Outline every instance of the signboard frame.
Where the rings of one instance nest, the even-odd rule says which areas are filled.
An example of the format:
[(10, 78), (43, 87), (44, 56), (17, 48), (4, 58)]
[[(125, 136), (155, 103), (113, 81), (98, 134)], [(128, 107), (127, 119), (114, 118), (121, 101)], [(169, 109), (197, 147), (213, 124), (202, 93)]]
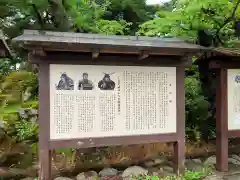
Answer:
[(201, 63), (200, 59), (196, 64), (207, 63), (207, 68), (216, 70), (216, 103), (216, 169), (219, 171), (224, 172), (228, 171), (228, 139), (235, 137), (240, 137), (240, 129), (229, 129), (228, 126), (228, 74), (228, 70), (235, 69), (240, 69), (240, 65), (239, 56), (235, 54), (231, 54), (223, 52), (217, 52), (205, 59)]
[[(39, 176), (41, 180), (47, 180), (51, 179), (51, 152), (53, 149), (66, 148), (74, 148), (81, 149), (95, 147), (119, 145), (150, 143), (161, 142), (174, 142), (174, 154), (173, 158), (175, 171), (178, 175), (184, 173), (185, 141), (185, 111), (184, 88), (184, 70), (185, 66), (191, 65), (193, 55), (201, 51), (201, 47), (196, 45), (189, 45), (181, 41), (173, 40), (172, 43), (169, 39), (165, 42), (158, 38), (123, 36), (90, 35), (78, 33), (71, 33), (49, 32), (40, 33), (37, 31), (26, 31), (22, 36), (15, 38), (15, 41), (23, 42), (25, 47), (29, 52), (28, 58), (30, 62), (39, 65), (39, 152), (40, 172)], [(50, 140), (50, 74), (49, 70), (51, 64), (80, 65), (138, 66), (171, 67), (176, 67), (176, 112), (177, 116), (176, 123), (177, 128), (176, 133), (139, 135), (131, 136), (112, 137), (94, 138)]]

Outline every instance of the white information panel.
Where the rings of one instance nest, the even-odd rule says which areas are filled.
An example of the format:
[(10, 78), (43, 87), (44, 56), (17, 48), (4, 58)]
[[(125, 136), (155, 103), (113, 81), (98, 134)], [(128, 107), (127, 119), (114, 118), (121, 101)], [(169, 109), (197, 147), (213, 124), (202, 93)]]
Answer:
[(229, 69), (228, 72), (228, 81), (227, 85), (228, 97), (228, 129), (231, 130), (240, 130), (240, 69)]
[(176, 67), (150, 67), (128, 66), (113, 66), (79, 65), (61, 65), (51, 64), (50, 70), (50, 139), (57, 139), (88, 138), (101, 137), (135, 135), (170, 133), (176, 132)]

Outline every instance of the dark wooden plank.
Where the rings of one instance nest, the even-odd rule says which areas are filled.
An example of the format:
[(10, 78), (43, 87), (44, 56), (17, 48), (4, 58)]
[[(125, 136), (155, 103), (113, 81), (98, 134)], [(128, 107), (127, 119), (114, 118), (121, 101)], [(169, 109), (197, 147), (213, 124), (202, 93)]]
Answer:
[(217, 79), (216, 106), (216, 152), (217, 162), (216, 166), (217, 170), (222, 171), (228, 171), (228, 126), (227, 103), (228, 105), (227, 96), (227, 69), (223, 68), (219, 68), (217, 72)]
[(186, 62), (182, 60), (180, 56), (150, 56), (143, 60), (139, 61), (137, 55), (131, 55), (133, 56), (127, 55), (123, 56), (107, 54), (100, 54), (98, 58), (93, 61), (92, 60), (92, 55), (87, 53), (52, 53), (48, 52), (48, 53), (47, 57), (43, 57), (34, 55), (31, 53), (29, 53), (28, 58), (29, 59), (31, 63), (38, 64), (42, 63), (57, 64), (67, 64), (98, 65), (104, 65), (133, 66), (170, 66), (168, 67), (185, 66), (191, 64), (191, 62)]
[(240, 68), (240, 59), (238, 60), (234, 60), (230, 58), (226, 58), (226, 61), (222, 59), (223, 60), (213, 60), (209, 61), (209, 68), (213, 68), (217, 69), (221, 68), (232, 69), (236, 69)]
[(39, 155), (40, 173), (39, 171), (40, 176), (40, 180), (49, 180), (51, 175), (51, 152), (49, 149), (50, 130), (50, 105), (49, 101), (50, 97), (49, 76), (50, 78), (49, 71), (49, 64), (45, 63), (41, 63), (39, 69)]
[(240, 137), (240, 130), (230, 130), (228, 131), (228, 135), (229, 139), (231, 137)]
[(184, 68), (182, 67), (177, 67), (176, 70), (176, 93), (177, 103), (176, 107), (177, 111), (177, 120), (176, 118), (177, 124), (177, 136), (178, 140), (174, 143), (174, 163), (175, 167), (174, 169), (178, 176), (184, 173), (185, 148), (185, 102), (184, 93), (185, 95), (184, 86)]
[(177, 140), (178, 138), (176, 133), (171, 133), (167, 134), (154, 134), (148, 135), (128, 136), (111, 137), (97, 138), (93, 138), (79, 139), (59, 140), (50, 140), (50, 148), (52, 149), (65, 148), (86, 148), (93, 147), (110, 146), (121, 145), (140, 144), (148, 143), (165, 142), (172, 142)]
[(137, 54), (137, 55), (142, 51), (148, 51), (150, 55), (175, 55), (184, 56), (187, 54), (185, 53), (190, 53), (194, 55), (201, 52), (201, 50), (197, 49), (190, 49), (183, 47), (178, 48), (176, 47), (161, 47), (141, 46), (143, 47), (137, 46), (130, 46), (126, 45), (126, 46), (115, 45), (115, 46), (107, 44), (102, 45), (94, 44), (88, 44), (80, 43), (82, 44), (76, 43), (60, 43), (62, 42), (54, 43), (33, 42), (31, 43), (23, 45), (25, 49), (31, 50), (36, 48), (37, 47), (41, 47), (46, 51), (70, 52), (91, 52), (93, 48), (94, 49), (99, 49), (100, 54), (101, 53), (126, 54)]

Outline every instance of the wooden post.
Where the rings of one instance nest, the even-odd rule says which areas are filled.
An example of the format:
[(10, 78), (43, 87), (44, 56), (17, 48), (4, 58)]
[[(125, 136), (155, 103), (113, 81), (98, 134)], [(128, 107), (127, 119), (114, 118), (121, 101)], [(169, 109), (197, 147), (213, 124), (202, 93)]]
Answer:
[(184, 67), (177, 67), (176, 70), (177, 77), (176, 78), (177, 90), (176, 88), (177, 104), (177, 129), (176, 127), (177, 133), (177, 138), (178, 138), (177, 142), (174, 143), (174, 159), (175, 169), (174, 169), (178, 176), (184, 174), (184, 170), (185, 152), (185, 102), (184, 93), (185, 95), (184, 88)]
[(49, 148), (50, 130), (50, 92), (49, 94), (50, 89), (45, 87), (49, 87), (49, 64), (45, 63), (40, 63), (39, 66), (39, 164), (40, 162), (39, 179), (42, 180), (50, 180), (51, 178), (51, 152)]
[(227, 69), (223, 68), (219, 68), (218, 70), (217, 68), (217, 80), (216, 101), (216, 150), (216, 154), (217, 162), (216, 166), (217, 170), (222, 171), (228, 171), (228, 121), (227, 108), (228, 110), (227, 101)]

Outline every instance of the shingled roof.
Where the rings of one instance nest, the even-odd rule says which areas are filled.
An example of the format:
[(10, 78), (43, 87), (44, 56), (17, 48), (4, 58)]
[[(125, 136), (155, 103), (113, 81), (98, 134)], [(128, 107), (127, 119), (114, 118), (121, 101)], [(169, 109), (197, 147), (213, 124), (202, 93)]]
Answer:
[(221, 54), (227, 56), (240, 56), (240, 49), (238, 48), (227, 48), (220, 47), (212, 49), (218, 54)]
[(212, 48), (212, 51), (207, 51), (209, 52), (204, 53), (200, 56), (198, 57), (194, 63), (195, 64), (199, 64), (205, 62), (207, 62), (213, 58), (217, 57), (219, 59), (229, 60), (229, 59), (225, 57), (228, 57), (235, 60), (240, 60), (240, 50), (237, 48), (229, 48), (219, 47), (215, 47), (217, 48)]
[(123, 36), (111, 35), (91, 34), (64, 32), (36, 31), (38, 30), (24, 30), (24, 34), (12, 40), (18, 42), (23, 43), (23, 47), (29, 50), (39, 48), (39, 47), (47, 51), (58, 51), (81, 52), (92, 52), (93, 50), (97, 50), (101, 53), (107, 53), (138, 54), (142, 51), (148, 51), (152, 55), (159, 55), (163, 54), (168, 55), (185, 55), (188, 53), (197, 53), (203, 51), (208, 50), (208, 48), (193, 44), (190, 44), (181, 40), (173, 38), (144, 37), (140, 36)]

